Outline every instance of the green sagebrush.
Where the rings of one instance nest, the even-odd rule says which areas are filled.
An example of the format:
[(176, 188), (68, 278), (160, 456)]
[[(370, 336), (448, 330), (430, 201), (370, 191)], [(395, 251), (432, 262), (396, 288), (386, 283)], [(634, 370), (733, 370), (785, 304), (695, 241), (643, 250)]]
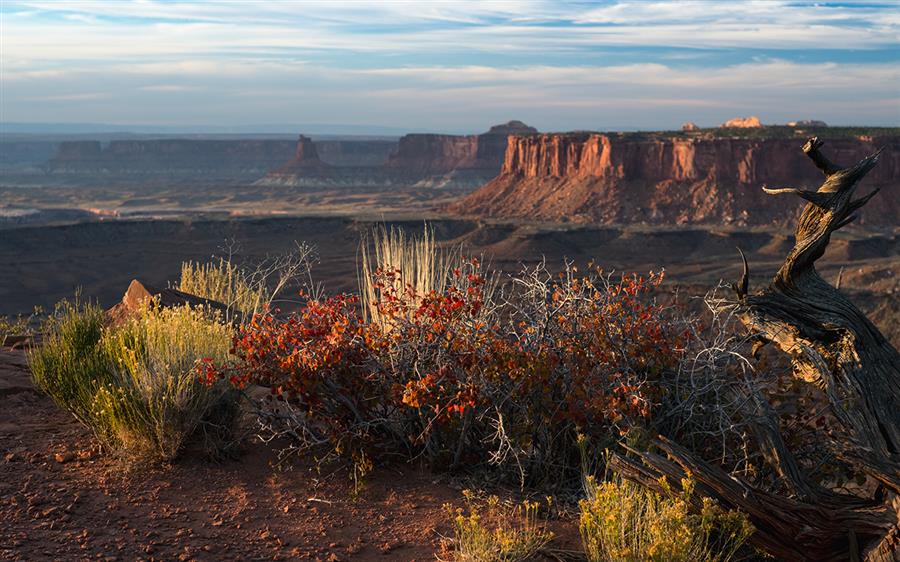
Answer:
[(34, 382), (60, 406), (92, 430), (103, 446), (136, 460), (172, 460), (201, 427), (210, 427), (218, 437), (224, 437), (236, 414), (236, 398), (221, 384), (206, 386), (198, 382), (195, 372), (196, 362), (204, 358), (225, 361), (231, 343), (232, 329), (202, 310), (188, 307), (166, 308), (148, 305), (116, 327), (104, 327), (104, 314), (98, 306), (76, 302), (63, 302), (45, 326), (44, 344), (28, 352)]

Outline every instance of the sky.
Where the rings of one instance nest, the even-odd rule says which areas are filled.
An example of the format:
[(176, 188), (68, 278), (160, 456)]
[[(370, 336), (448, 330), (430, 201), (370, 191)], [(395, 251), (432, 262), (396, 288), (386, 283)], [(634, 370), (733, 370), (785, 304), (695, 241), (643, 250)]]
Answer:
[(689, 121), (709, 127), (735, 116), (758, 115), (765, 124), (816, 118), (834, 125), (900, 126), (900, 8), (896, 2), (696, 1), (669, 2), (621, 0), (600, 2), (534, 1), (386, 1), (378, 3), (326, 1), (228, 1), (0, 0), (0, 122), (140, 124), (183, 128), (264, 126), (291, 132), (295, 124), (353, 125), (360, 128), (472, 133), (486, 130), (491, 124), (519, 119), (544, 131), (670, 129)]

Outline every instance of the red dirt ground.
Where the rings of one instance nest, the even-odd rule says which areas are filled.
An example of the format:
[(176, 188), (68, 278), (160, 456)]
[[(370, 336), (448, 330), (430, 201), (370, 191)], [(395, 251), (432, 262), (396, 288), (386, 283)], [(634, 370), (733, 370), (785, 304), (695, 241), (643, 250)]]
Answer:
[[(239, 459), (218, 464), (187, 458), (170, 467), (127, 471), (120, 463), (97, 453), (90, 433), (31, 385), (23, 351), (0, 348), (0, 485), (0, 560), (311, 560), (434, 560), (442, 539), (450, 531), (443, 503), (460, 501), (460, 490), (440, 475), (406, 466), (375, 470), (357, 501), (351, 500), (351, 484), (343, 472), (324, 478), (309, 467), (297, 466), (292, 471), (279, 471), (269, 466), (274, 454), (262, 444), (250, 444)], [(572, 522), (554, 521), (553, 530), (567, 539), (555, 541), (555, 547), (575, 548), (578, 533)]]

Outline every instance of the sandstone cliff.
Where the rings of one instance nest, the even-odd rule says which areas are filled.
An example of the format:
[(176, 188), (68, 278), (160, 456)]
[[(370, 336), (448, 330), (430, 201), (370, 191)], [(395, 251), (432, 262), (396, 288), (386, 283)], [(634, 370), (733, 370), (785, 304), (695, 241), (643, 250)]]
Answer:
[[(511, 136), (500, 175), (452, 207), (456, 213), (478, 216), (576, 222), (678, 224), (697, 223), (745, 225), (783, 223), (796, 216), (803, 205), (787, 196), (776, 197), (762, 193), (761, 186), (817, 188), (822, 176), (800, 151), (801, 139), (779, 138), (685, 138), (681, 136), (652, 136), (575, 133)], [(900, 211), (900, 136), (826, 139), (829, 156), (838, 163), (851, 163), (882, 146), (887, 147), (876, 169), (867, 177), (862, 192), (878, 187), (891, 186), (879, 198), (880, 203), (862, 211), (861, 222), (894, 226)]]
[(750, 116), (748, 117), (738, 117), (730, 119), (719, 126), (722, 128), (757, 128), (762, 127), (760, 120), (757, 116)]
[(345, 141), (341, 151), (366, 152), (369, 156), (359, 160), (359, 165), (334, 160), (326, 160), (323, 142), (312, 143), (321, 150), (315, 158), (316, 166), (305, 163), (310, 157), (308, 147), (301, 151), (290, 161), (257, 182), (262, 185), (319, 186), (399, 186), (475, 188), (490, 180), (499, 172), (506, 152), (508, 136), (513, 133), (528, 134), (537, 131), (517, 120), (493, 127), (486, 133), (478, 135), (409, 134), (400, 138), (394, 150), (378, 163), (376, 155), (385, 151), (384, 143), (377, 146), (354, 146), (350, 143), (367, 143), (375, 141)]

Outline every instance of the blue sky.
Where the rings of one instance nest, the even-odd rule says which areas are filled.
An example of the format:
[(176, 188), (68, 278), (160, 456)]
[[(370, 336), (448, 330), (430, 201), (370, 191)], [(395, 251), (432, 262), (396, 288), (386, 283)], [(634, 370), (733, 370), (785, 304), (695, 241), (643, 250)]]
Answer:
[(518, 118), (545, 130), (672, 129), (687, 120), (710, 126), (734, 116), (755, 114), (768, 124), (797, 119), (822, 119), (834, 124), (900, 125), (900, 10), (895, 2), (697, 1), (668, 2), (646, 1), (571, 2), (555, 1), (412, 2), (224, 1), (189, 2), (152, 0), (125, 2), (105, 0), (3, 1), (1, 5), (0, 60), (2, 67), (1, 122), (84, 122), (192, 127), (211, 126), (284, 125), (286, 133), (294, 123), (327, 123), (454, 132), (478, 132), (497, 122)]

